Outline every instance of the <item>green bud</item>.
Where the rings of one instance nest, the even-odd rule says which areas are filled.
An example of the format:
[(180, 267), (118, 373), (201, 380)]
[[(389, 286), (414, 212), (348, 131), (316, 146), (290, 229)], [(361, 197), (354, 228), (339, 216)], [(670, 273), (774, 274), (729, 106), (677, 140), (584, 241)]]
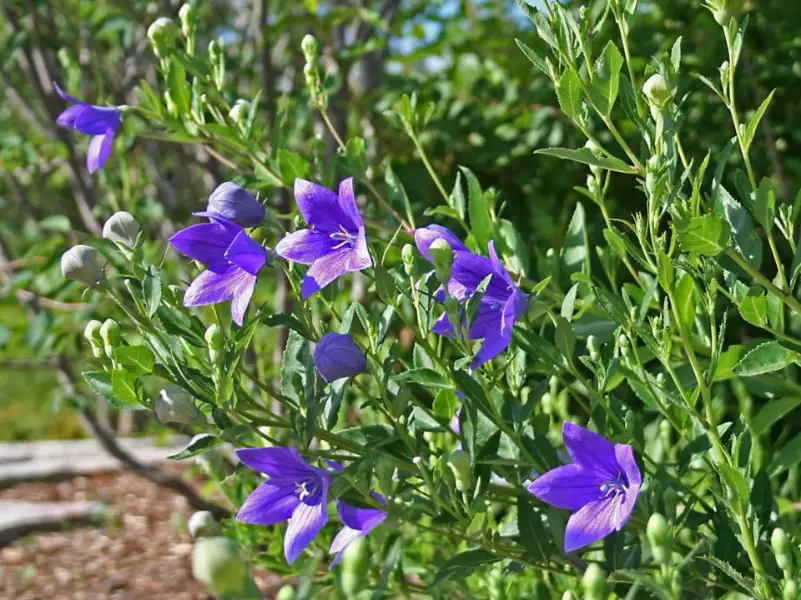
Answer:
[(341, 564), (342, 565), (341, 584), (342, 590), (347, 598), (353, 598), (366, 587), (369, 567), (369, 545), (365, 537), (359, 536), (347, 546), (343, 552)]
[(103, 342), (100, 332), (102, 325), (98, 320), (90, 320), (87, 324), (84, 330), (84, 338), (94, 346), (101, 346)]
[(86, 284), (88, 286), (93, 287), (106, 278), (102, 266), (105, 262), (99, 252), (90, 246), (82, 245), (76, 245), (64, 253), (61, 258), (61, 265), (62, 275), (66, 278)]
[(234, 597), (242, 593), (247, 586), (247, 566), (242, 559), (234, 542), (228, 538), (219, 536), (199, 540), (195, 545), (192, 557), (192, 572), (194, 577), (217, 595), (222, 596), (230, 595)]
[(206, 331), (204, 336), (205, 340), (211, 349), (218, 351), (224, 349), (225, 339), (224, 333), (217, 323), (216, 323), (209, 326)]
[(110, 217), (105, 223), (103, 228), (102, 237), (116, 243), (132, 248), (135, 244), (140, 231), (140, 225), (130, 213), (123, 211), (119, 211)]
[(564, 592), (562, 596), (562, 600), (576, 600), (576, 598), (572, 591), (568, 590)]
[(600, 360), (601, 356), (600, 351), (601, 344), (596, 336), (590, 335), (587, 340), (587, 345), (591, 360), (596, 362)]
[(658, 513), (653, 513), (648, 521), (646, 530), (649, 543), (653, 546), (664, 546), (667, 544), (668, 524), (664, 516)]
[(223, 52), (221, 43), (216, 38), (209, 43), (208, 48), (208, 52), (211, 63), (217, 63), (222, 57), (222, 52)]
[(643, 92), (648, 101), (651, 105), (660, 109), (664, 107), (671, 98), (671, 92), (664, 77), (658, 73), (651, 76), (643, 85)]
[(152, 23), (148, 29), (147, 36), (149, 42), (157, 57), (162, 58), (168, 58), (173, 51), (175, 46), (175, 40), (179, 30), (175, 23), (170, 19), (166, 17), (161, 17)]
[(627, 348), (629, 345), (629, 341), (628, 337), (624, 334), (620, 334), (619, 338), (618, 339), (619, 346), (622, 348)]
[(591, 563), (586, 569), (582, 579), (582, 584), (587, 600), (600, 600), (606, 598), (606, 575), (602, 569), (595, 563)]
[(211, 512), (207, 511), (198, 511), (192, 514), (188, 522), (188, 529), (190, 533), (194, 538), (211, 537), (219, 534), (219, 527)]
[(405, 244), (402, 249), (401, 255), (404, 268), (406, 273), (409, 277), (413, 276), (414, 272), (415, 260), (414, 249), (411, 244)]
[(779, 555), (790, 553), (790, 549), (788, 537), (785, 531), (780, 528), (775, 528), (772, 533), (771, 538), (771, 544), (774, 554)]
[(275, 597), (276, 600), (296, 600), (297, 596), (297, 593), (295, 589), (292, 585), (287, 584), (280, 588), (278, 592)]
[(671, 521), (675, 521), (677, 517), (679, 498), (678, 494), (673, 487), (669, 487), (664, 491), (663, 498), (666, 512), (668, 517)]
[(163, 423), (191, 424), (200, 414), (191, 395), (183, 389), (177, 386), (171, 385), (161, 390), (155, 402), (155, 411), (159, 420)]
[(792, 579), (788, 579), (785, 583), (783, 591), (783, 600), (798, 600), (799, 596), (798, 584)]
[(114, 350), (121, 344), (120, 330), (118, 322), (108, 318), (102, 325), (100, 329), (100, 335), (103, 341), (106, 355), (112, 359)]
[(438, 238), (432, 242), (429, 248), (429, 255), (434, 265), (437, 276), (441, 283), (446, 286), (451, 276), (451, 269), (453, 262), (453, 251), (448, 241), (443, 238)]
[(181, 23), (181, 29), (184, 35), (188, 38), (193, 34), (197, 24), (197, 12), (190, 3), (185, 3), (179, 11), (179, 19)]
[(231, 120), (238, 125), (242, 125), (246, 122), (250, 108), (250, 103), (246, 100), (242, 99), (238, 99), (230, 110), (228, 115)]
[(470, 485), (471, 465), (470, 457), (468, 453), (460, 448), (452, 452), (448, 458), (448, 465), (452, 472), (456, 481), (457, 490), (464, 492), (469, 489)]
[(318, 53), (318, 43), (315, 37), (310, 34), (306, 34), (302, 40), (301, 47), (307, 62), (315, 61)]

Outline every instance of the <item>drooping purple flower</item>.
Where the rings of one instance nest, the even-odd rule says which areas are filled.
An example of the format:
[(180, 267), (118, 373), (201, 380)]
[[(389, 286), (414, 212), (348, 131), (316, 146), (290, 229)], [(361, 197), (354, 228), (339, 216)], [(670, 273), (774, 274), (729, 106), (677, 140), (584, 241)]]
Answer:
[(61, 98), (74, 104), (58, 115), (57, 123), (62, 126), (93, 137), (89, 145), (87, 156), (87, 166), (90, 173), (102, 168), (111, 152), (114, 138), (121, 124), (121, 111), (115, 107), (107, 107), (88, 104), (68, 94), (54, 81), (53, 85), (56, 91)]
[(563, 425), (564, 442), (573, 464), (561, 466), (545, 473), (536, 479), (527, 489), (541, 500), (556, 507), (574, 511), (567, 523), (564, 543), (566, 552), (574, 551), (603, 538), (613, 532), (621, 530), (633, 511), (642, 483), (641, 475), (635, 460), (632, 447), (624, 444), (613, 444), (598, 434), (566, 421)]
[[(452, 232), (441, 226), (430, 226), (414, 234), (418, 249), (428, 259), (428, 249), (433, 241), (439, 237), (446, 239), (454, 250), (454, 256), (448, 288), (448, 293), (461, 301), (475, 293), (480, 285), (487, 277), (491, 278), (481, 300), (478, 311), (467, 334), (470, 340), (484, 339), (483, 343), (469, 369), (473, 371), (502, 352), (511, 344), (513, 323), (527, 310), (528, 297), (519, 290), (499, 259), (493, 241), (488, 242), (489, 259), (470, 252)], [(437, 321), (432, 329), (435, 333), (449, 337), (455, 335), (448, 314), (444, 313)], [(437, 300), (444, 301), (444, 290), (437, 292)]]
[(328, 521), (327, 502), (331, 478), (327, 471), (309, 465), (295, 448), (271, 447), (240, 449), (236, 451), (240, 461), (250, 468), (269, 476), (269, 480), (261, 485), (248, 496), (236, 517), (238, 521), (260, 525), (273, 525), (288, 519), (288, 525), (284, 540), (284, 549), (287, 562), (291, 564), (312, 541)]
[[(337, 510), (340, 520), (344, 525), (332, 542), (329, 552), (337, 554), (329, 567), (332, 568), (339, 563), (347, 546), (359, 537), (366, 537), (369, 533), (386, 520), (387, 514), (385, 510), (374, 508), (367, 508), (357, 507), (338, 501)], [(372, 496), (383, 505), (386, 505), (385, 497), (377, 492), (371, 492)]]
[(311, 266), (304, 277), (301, 290), (304, 301), (345, 273), (359, 271), (374, 265), (368, 248), (364, 224), (355, 201), (352, 177), (342, 181), (339, 186), (338, 195), (325, 187), (297, 178), (294, 185), (295, 198), (299, 211), (310, 227), (290, 234), (280, 241), (275, 250), (283, 258)]
[(241, 226), (213, 214), (209, 222), (190, 226), (175, 234), (169, 241), (181, 253), (208, 266), (192, 283), (185, 293), (184, 306), (191, 307), (218, 303), (232, 300), (231, 309), (233, 321), (242, 327), (245, 313), (254, 291), (258, 272), (265, 265), (267, 258), (265, 250), (249, 236)]
[(339, 379), (353, 376), (366, 371), (367, 365), (366, 357), (353, 339), (352, 335), (327, 332), (319, 341), (314, 353), (314, 360), (316, 368), (326, 382), (331, 383)]
[(206, 211), (194, 214), (198, 216), (210, 217), (214, 214), (244, 227), (257, 227), (263, 219), (265, 214), (264, 206), (252, 195), (240, 186), (232, 182), (225, 182), (217, 187), (210, 195)]

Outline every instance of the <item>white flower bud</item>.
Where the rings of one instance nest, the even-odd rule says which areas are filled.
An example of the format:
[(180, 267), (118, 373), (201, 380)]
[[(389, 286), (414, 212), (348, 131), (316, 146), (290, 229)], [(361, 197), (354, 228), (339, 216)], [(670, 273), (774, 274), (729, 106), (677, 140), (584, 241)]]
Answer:
[(219, 534), (219, 526), (210, 511), (199, 511), (192, 514), (188, 522), (188, 529), (190, 533), (194, 538), (211, 537)]
[(83, 245), (78, 245), (71, 248), (62, 255), (61, 262), (62, 275), (66, 278), (83, 283), (91, 287), (96, 285), (105, 278), (102, 266), (104, 260), (98, 251), (89, 246)]
[(671, 96), (671, 92), (666, 81), (662, 75), (658, 74), (654, 74), (647, 80), (643, 86), (643, 93), (651, 104), (661, 109), (668, 102)]
[(192, 396), (183, 389), (176, 386), (168, 386), (160, 391), (155, 403), (155, 411), (159, 420), (163, 423), (191, 424), (198, 417), (199, 412), (194, 403)]
[(192, 572), (195, 579), (202, 583), (219, 596), (230, 596), (235, 597), (246, 588), (247, 576), (247, 567), (241, 557), (235, 544), (231, 539), (224, 537), (212, 537), (199, 540), (195, 545), (192, 557)]
[(136, 220), (130, 213), (124, 211), (120, 211), (111, 216), (104, 224), (102, 237), (116, 243), (132, 248), (135, 244), (140, 231), (139, 223)]

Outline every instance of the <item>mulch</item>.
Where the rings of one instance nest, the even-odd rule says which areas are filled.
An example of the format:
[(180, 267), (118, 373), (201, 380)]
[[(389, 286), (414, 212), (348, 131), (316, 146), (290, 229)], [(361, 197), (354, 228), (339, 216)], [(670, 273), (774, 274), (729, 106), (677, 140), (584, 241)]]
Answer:
[[(18, 600), (41, 600), (150, 599), (195, 600), (212, 598), (191, 576), (192, 539), (186, 531), (186, 521), (193, 512), (183, 497), (130, 473), (120, 472), (82, 477), (59, 483), (25, 483), (0, 491), (0, 499), (56, 502), (61, 501), (102, 501), (107, 505), (106, 518), (95, 526), (77, 526), (56, 532), (31, 535), (0, 550), (0, 598)], [(275, 578), (255, 577), (262, 589), (275, 588)], [(171, 468), (178, 475), (182, 470)]]

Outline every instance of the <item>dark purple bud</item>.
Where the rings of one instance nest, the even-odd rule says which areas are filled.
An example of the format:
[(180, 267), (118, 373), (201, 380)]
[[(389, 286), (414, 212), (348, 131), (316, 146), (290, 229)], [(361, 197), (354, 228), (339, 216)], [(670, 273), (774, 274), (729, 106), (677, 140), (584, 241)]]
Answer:
[(367, 366), (365, 356), (355, 342), (350, 334), (341, 334), (329, 332), (324, 335), (317, 345), (314, 355), (314, 360), (316, 368), (325, 381), (330, 383), (339, 379), (356, 375), (365, 371)]
[(207, 211), (212, 212), (244, 227), (254, 227), (259, 225), (264, 218), (265, 212), (263, 205), (253, 196), (240, 186), (232, 182), (226, 182), (217, 187), (211, 195), (208, 202)]

